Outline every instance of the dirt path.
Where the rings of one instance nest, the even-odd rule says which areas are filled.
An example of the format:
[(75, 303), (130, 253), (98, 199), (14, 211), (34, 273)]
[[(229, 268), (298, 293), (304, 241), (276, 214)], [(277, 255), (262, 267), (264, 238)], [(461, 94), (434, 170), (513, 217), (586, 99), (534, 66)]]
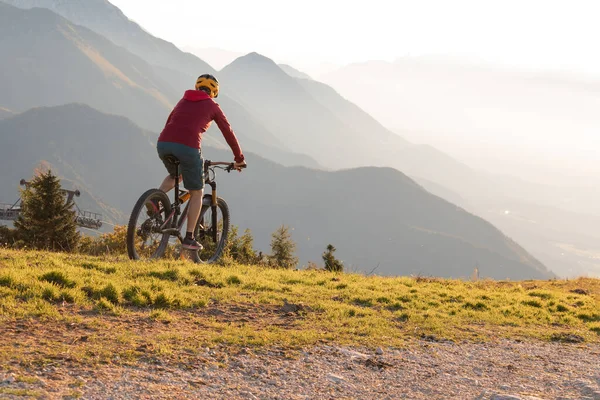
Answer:
[(130, 366), (123, 365), (117, 360), (110, 364), (92, 366), (64, 360), (41, 367), (10, 363), (0, 375), (0, 398), (23, 398), (28, 395), (39, 398), (130, 399), (416, 399), (577, 399), (600, 400), (600, 346), (530, 342), (501, 342), (481, 344), (434, 343), (416, 341), (405, 349), (379, 349), (375, 352), (366, 350), (324, 345), (303, 350), (265, 350), (253, 352), (243, 349), (233, 351), (225, 347), (204, 349), (182, 362), (170, 357), (154, 357)]

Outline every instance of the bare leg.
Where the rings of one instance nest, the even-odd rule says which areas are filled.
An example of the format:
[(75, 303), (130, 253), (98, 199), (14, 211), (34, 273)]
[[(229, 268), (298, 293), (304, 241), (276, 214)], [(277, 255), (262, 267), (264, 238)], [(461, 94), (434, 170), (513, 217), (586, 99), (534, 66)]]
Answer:
[(191, 197), (189, 203), (188, 215), (187, 228), (187, 233), (191, 232), (193, 233), (197, 223), (200, 214), (202, 203), (203, 194), (203, 190), (190, 190)]
[[(173, 189), (175, 185), (175, 179), (173, 178), (169, 175), (163, 181), (159, 188), (161, 190), (166, 193)], [(181, 182), (182, 177), (180, 174), (178, 182)]]

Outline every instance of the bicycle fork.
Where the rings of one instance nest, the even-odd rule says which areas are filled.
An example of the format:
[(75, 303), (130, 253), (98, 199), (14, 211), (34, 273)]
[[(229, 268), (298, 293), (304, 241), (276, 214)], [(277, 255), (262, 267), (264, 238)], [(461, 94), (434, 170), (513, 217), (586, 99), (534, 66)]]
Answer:
[(217, 187), (216, 182), (212, 181), (210, 184), (212, 192), (211, 203), (211, 222), (212, 238), (216, 244), (218, 241), (217, 210), (218, 201), (217, 191)]

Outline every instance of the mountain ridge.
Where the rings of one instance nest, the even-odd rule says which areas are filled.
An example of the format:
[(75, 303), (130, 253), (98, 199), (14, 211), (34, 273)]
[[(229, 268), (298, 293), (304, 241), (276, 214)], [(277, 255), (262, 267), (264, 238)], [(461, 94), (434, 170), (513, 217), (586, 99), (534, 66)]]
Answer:
[[(393, 151), (405, 145), (405, 141), (370, 117), (361, 117), (367, 126), (369, 139), (348, 121), (348, 112), (333, 112), (332, 108), (340, 108), (317, 100), (320, 94), (315, 92), (314, 85), (323, 85), (311, 81), (294, 78), (283, 71), (273, 60), (254, 52), (239, 58), (221, 70), (220, 75), (224, 83), (240, 97), (249, 108), (265, 125), (273, 130), (286, 132), (282, 139), (289, 148), (297, 149), (298, 152), (310, 155), (323, 165), (330, 168), (346, 168), (364, 165), (384, 165), (386, 160), (393, 157)], [(353, 105), (353, 112), (364, 115), (363, 111)], [(348, 101), (341, 99), (335, 99), (340, 104)]]
[[(75, 102), (85, 102), (104, 111), (117, 114), (126, 108), (130, 117), (139, 124), (147, 128), (164, 123), (176, 95), (169, 85), (156, 75), (149, 64), (87, 28), (76, 25), (49, 10), (42, 8), (23, 10), (0, 2), (0, 52), (11, 57), (2, 66), (3, 73), (0, 79), (0, 106), (19, 112), (38, 106), (49, 106)], [(57, 51), (62, 57), (54, 57)]]
[(289, 75), (295, 78), (302, 79), (313, 80), (313, 79), (310, 75), (295, 68), (288, 64), (278, 64), (279, 67), (285, 72)]
[(82, 1), (74, 0), (1, 0), (8, 4), (25, 9), (36, 7), (49, 9), (71, 21), (79, 25), (85, 26), (97, 33), (106, 37), (116, 44), (123, 47), (152, 64), (199, 75), (198, 71), (215, 72), (214, 68), (196, 56), (182, 51), (172, 43), (156, 37), (147, 32), (137, 23), (129, 19), (122, 11), (107, 0), (88, 0)]

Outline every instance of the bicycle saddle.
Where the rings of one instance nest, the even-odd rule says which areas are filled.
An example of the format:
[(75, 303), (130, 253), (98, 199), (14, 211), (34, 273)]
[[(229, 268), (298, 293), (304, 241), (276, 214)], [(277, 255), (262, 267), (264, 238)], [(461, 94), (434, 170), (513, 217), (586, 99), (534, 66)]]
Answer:
[(176, 156), (172, 155), (168, 155), (164, 157), (167, 162), (177, 165), (181, 162), (179, 160)]

